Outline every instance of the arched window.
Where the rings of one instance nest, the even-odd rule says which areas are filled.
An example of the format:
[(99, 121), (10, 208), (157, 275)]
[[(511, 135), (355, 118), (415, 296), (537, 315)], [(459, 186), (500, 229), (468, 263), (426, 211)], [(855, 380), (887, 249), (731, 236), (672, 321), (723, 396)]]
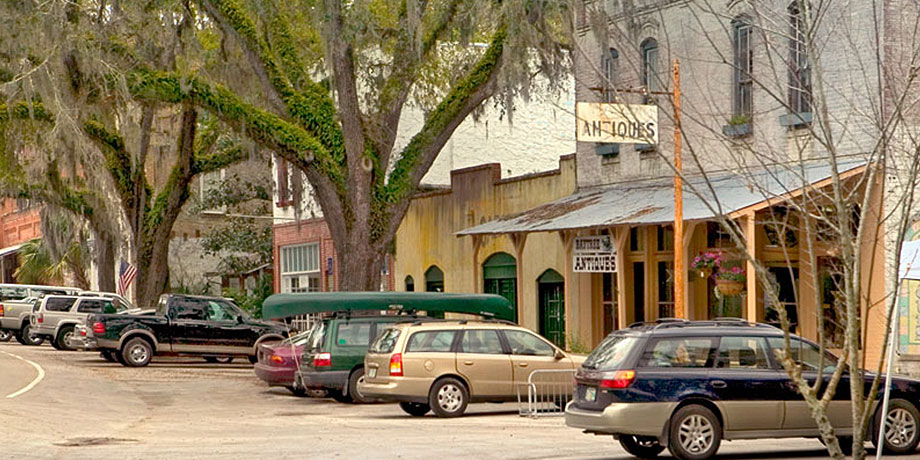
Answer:
[(407, 275), (405, 279), (405, 291), (409, 292), (413, 292), (415, 290), (414, 281), (413, 277), (411, 275)]
[(425, 273), (425, 290), (429, 292), (444, 292), (444, 275), (441, 269), (434, 265), (431, 265)]
[(642, 61), (641, 83), (650, 93), (660, 91), (659, 58), (659, 50), (657, 41), (653, 38), (647, 38), (640, 46)]

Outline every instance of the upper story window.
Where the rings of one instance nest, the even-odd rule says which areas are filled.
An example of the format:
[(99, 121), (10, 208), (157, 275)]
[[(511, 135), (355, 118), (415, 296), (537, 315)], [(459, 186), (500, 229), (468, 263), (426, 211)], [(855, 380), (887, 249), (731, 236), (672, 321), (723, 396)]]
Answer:
[(604, 58), (604, 75), (605, 79), (604, 84), (605, 92), (605, 102), (615, 102), (616, 94), (615, 90), (617, 83), (619, 60), (619, 54), (617, 50), (613, 48), (610, 48)]
[(660, 91), (659, 77), (659, 50), (657, 40), (650, 38), (644, 41), (640, 47), (642, 59), (642, 64), (641, 83), (646, 88), (649, 93)]
[(790, 51), (789, 74), (789, 110), (793, 113), (806, 113), (811, 112), (812, 89), (811, 72), (808, 58), (806, 26), (802, 14), (797, 5), (793, 4), (789, 9), (790, 25), (790, 40), (789, 45)]
[(751, 36), (752, 26), (747, 18), (742, 17), (733, 21), (734, 74), (733, 79), (734, 86), (733, 91), (733, 116), (743, 120), (743, 122), (749, 122), (752, 114), (752, 92), (753, 86), (752, 77), (753, 55), (751, 43)]

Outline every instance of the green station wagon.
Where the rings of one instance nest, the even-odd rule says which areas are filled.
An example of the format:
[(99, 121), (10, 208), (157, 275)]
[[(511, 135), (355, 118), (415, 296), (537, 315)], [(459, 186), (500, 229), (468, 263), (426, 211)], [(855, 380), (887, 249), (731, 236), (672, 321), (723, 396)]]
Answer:
[(513, 320), (514, 310), (506, 298), (490, 294), (463, 294), (419, 292), (331, 292), (327, 293), (289, 293), (272, 295), (263, 303), (263, 317), (270, 319), (287, 318), (308, 314), (327, 316), (314, 324), (313, 341), (304, 346), (300, 369), (295, 375), (294, 389), (325, 389), (336, 401), (363, 403), (372, 401), (358, 392), (358, 384), (364, 382), (364, 359), (368, 349), (378, 333), (393, 323), (427, 318), (427, 314), (456, 313), (469, 314), (489, 318)]

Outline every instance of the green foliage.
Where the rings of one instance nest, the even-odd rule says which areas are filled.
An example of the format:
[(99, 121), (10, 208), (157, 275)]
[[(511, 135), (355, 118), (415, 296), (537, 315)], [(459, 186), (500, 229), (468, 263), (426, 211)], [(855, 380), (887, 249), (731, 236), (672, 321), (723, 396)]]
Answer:
[(259, 225), (254, 219), (232, 218), (229, 224), (216, 227), (205, 235), (200, 242), (205, 254), (220, 257), (220, 270), (225, 273), (232, 273), (237, 274), (245, 272), (262, 265), (271, 263), (273, 255), (272, 238), (272, 228), (268, 225)]
[(23, 244), (19, 251), (19, 262), (20, 266), (14, 271), (14, 276), (18, 283), (27, 284), (60, 284), (63, 280), (60, 270), (56, 268), (57, 263), (54, 260), (49, 249), (43, 244), (41, 239), (33, 239)]
[(236, 304), (255, 318), (262, 318), (262, 306), (266, 298), (273, 294), (273, 279), (270, 274), (266, 273), (257, 279), (256, 287), (249, 293), (244, 289), (234, 289), (228, 288), (223, 290), (223, 295), (233, 299)]
[(568, 336), (566, 339), (567, 347), (568, 351), (575, 354), (589, 354), (594, 350), (589, 346), (587, 345), (576, 335), (570, 338)]

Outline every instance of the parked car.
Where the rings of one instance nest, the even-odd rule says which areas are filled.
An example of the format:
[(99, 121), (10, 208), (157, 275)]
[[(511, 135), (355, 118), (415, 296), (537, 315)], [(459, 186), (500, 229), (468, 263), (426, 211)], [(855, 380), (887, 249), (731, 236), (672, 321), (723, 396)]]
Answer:
[(200, 356), (212, 361), (240, 356), (246, 357), (254, 364), (257, 360), (256, 353), (259, 345), (266, 341), (280, 341), (287, 337), (287, 329), (284, 324), (253, 319), (230, 299), (219, 297), (165, 294), (160, 297), (155, 315), (95, 314), (87, 319), (88, 331), (84, 341), (89, 348), (108, 352), (124, 365), (134, 367), (147, 366), (154, 355), (187, 355)]
[(388, 316), (352, 316), (348, 314), (337, 314), (332, 317), (322, 320), (315, 325), (309, 346), (304, 348), (299, 371), (295, 377), (295, 391), (303, 391), (307, 389), (323, 389), (334, 399), (340, 402), (368, 403), (373, 401), (361, 393), (357, 385), (365, 380), (365, 356), (371, 343), (379, 331), (394, 323), (411, 319), (422, 319), (421, 317), (396, 315)]
[(91, 314), (98, 313), (114, 314), (127, 310), (124, 304), (105, 297), (68, 296), (54, 295), (48, 295), (43, 298), (30, 316), (31, 327), (34, 334), (50, 342), (55, 349), (71, 351), (78, 349), (79, 345), (75, 339), (75, 327), (84, 323), (86, 318)]
[[(85, 318), (82, 323), (75, 325), (74, 334), (72, 341), (80, 350), (87, 351), (93, 351), (96, 349), (95, 340), (89, 341), (86, 339), (91, 335), (88, 331), (91, 329), (85, 324)], [(137, 315), (150, 316), (155, 314), (156, 310), (150, 309), (146, 310), (136, 308), (125, 310), (116, 313), (124, 315)], [(100, 357), (110, 362), (116, 362), (118, 358), (109, 350), (103, 350), (99, 352)]]
[(258, 351), (258, 362), (254, 364), (254, 371), (257, 377), (265, 381), (270, 386), (276, 386), (285, 387), (298, 396), (306, 396), (306, 390), (302, 387), (298, 388), (294, 387), (295, 374), (299, 367), (304, 347), (310, 341), (315, 330), (311, 329), (292, 336), (280, 342), (269, 342), (260, 344)]
[[(566, 424), (588, 433), (613, 435), (629, 453), (642, 458), (652, 458), (667, 448), (677, 459), (704, 460), (715, 456), (722, 440), (820, 436), (804, 399), (774, 356), (784, 348), (782, 331), (772, 326), (736, 320), (702, 321), (668, 320), (653, 324), (640, 324), (612, 333), (591, 354), (577, 371), (574, 399), (566, 408)], [(920, 381), (896, 377), (892, 381), (885, 450), (891, 453), (904, 454), (914, 452), (920, 440)], [(828, 416), (843, 446), (851, 443), (852, 426), (849, 395), (850, 377), (845, 373), (828, 408)], [(812, 384), (817, 378), (821, 354), (818, 346), (808, 340), (792, 336), (792, 355)], [(826, 352), (822, 374), (827, 381), (836, 365), (836, 357)], [(880, 415), (877, 411), (870, 423), (869, 438), (876, 441)], [(867, 391), (875, 376), (865, 372)]]
[(462, 313), (500, 319), (514, 318), (514, 309), (508, 300), (498, 295), (421, 292), (333, 292), (329, 293), (285, 293), (271, 295), (263, 304), (263, 315), (268, 318), (287, 318), (304, 315), (333, 315), (314, 324), (316, 331), (310, 344), (304, 348), (300, 370), (295, 376), (294, 390), (313, 389), (325, 390), (339, 402), (369, 402), (358, 390), (358, 383), (364, 379), (364, 357), (371, 342), (383, 325), (402, 321), (427, 318), (419, 314), (446, 313)]
[[(365, 361), (366, 375), (365, 381), (358, 385), (358, 391), (367, 397), (399, 402), (402, 409), (410, 415), (421, 416), (432, 410), (438, 417), (454, 417), (462, 415), (470, 402), (500, 402), (517, 400), (518, 386), (526, 386), (531, 373), (536, 370), (574, 370), (585, 358), (581, 356), (568, 354), (532, 331), (508, 322), (427, 320), (395, 324), (380, 333), (366, 355)], [(568, 382), (571, 378), (571, 374), (563, 376)]]
[(0, 329), (12, 334), (21, 344), (34, 346), (43, 344), (44, 339), (32, 334), (30, 317), (36, 301), (49, 294), (68, 295), (73, 295), (81, 291), (76, 288), (34, 285), (0, 284)]

